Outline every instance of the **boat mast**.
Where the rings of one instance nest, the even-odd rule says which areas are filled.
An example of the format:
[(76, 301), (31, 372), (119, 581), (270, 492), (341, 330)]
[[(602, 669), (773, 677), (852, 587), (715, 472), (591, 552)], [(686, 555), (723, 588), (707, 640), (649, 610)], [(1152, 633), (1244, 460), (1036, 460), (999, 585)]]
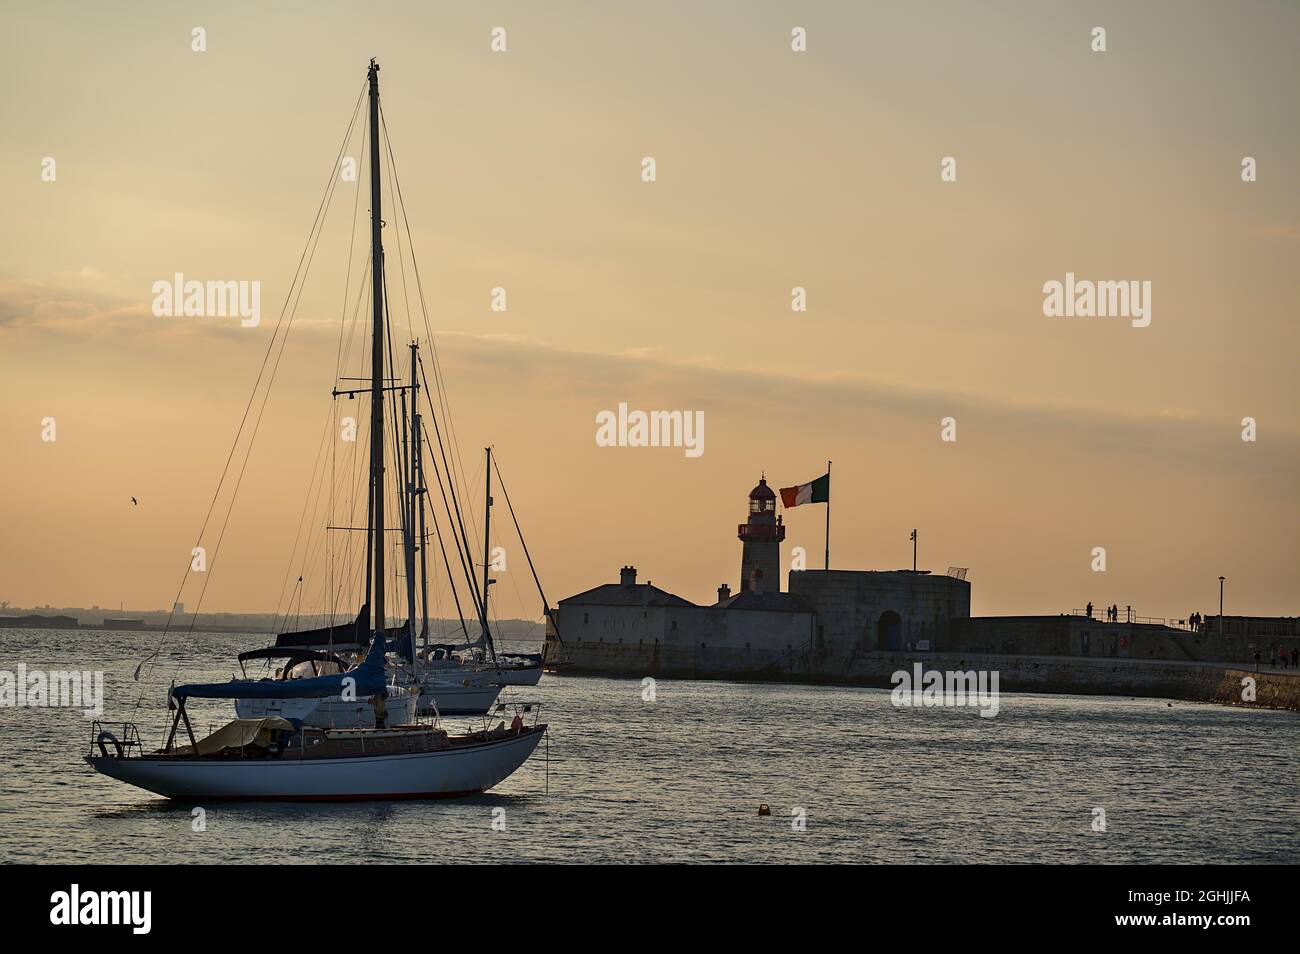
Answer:
[(382, 638), (385, 622), (385, 584), (384, 549), (385, 526), (383, 469), (384, 455), (383, 379), (384, 375), (384, 295), (381, 202), (378, 65), (373, 57), (369, 65), (369, 112), (371, 165), (371, 240), (373, 307), (373, 339), (371, 381), (371, 404), (372, 408), (370, 476), (372, 521), (370, 540), (373, 576), (371, 582), (373, 625), (376, 638)]
[(415, 475), (415, 505), (418, 509), (420, 575), (421, 641), (424, 646), (428, 646), (427, 565), (426, 554), (427, 542), (424, 498), (426, 490), (424, 480), (423, 462), (422, 421), (418, 409), (418, 344), (412, 343), (412, 403), (413, 463)]
[(485, 515), (484, 538), (484, 558), (482, 600), (482, 619), (483, 639), (495, 660), (495, 652), (489, 628), (488, 602), (489, 588), (493, 581), (490, 577), (490, 514), (493, 501), (491, 494), (491, 446), (485, 448), (486, 457), (485, 472)]
[(409, 345), (411, 365), (411, 385), (409, 411), (404, 407), (402, 416), (407, 419), (407, 428), (403, 436), (403, 451), (406, 457), (406, 471), (403, 476), (406, 491), (403, 496), (404, 528), (404, 550), (408, 603), (408, 619), (406, 639), (410, 641), (411, 652), (414, 657), (416, 600), (415, 589), (415, 512), (417, 488), (412, 450), (417, 447), (414, 431), (417, 422), (416, 409), (416, 375), (417, 345), (413, 342)]

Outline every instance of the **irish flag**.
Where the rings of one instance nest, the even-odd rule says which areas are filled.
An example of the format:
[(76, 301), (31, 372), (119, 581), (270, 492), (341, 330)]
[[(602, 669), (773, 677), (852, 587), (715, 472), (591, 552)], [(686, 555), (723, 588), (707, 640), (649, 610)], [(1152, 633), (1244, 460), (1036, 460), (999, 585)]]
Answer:
[(780, 493), (784, 507), (789, 508), (804, 504), (825, 502), (829, 504), (830, 477), (829, 473), (808, 483), (788, 488), (781, 488)]

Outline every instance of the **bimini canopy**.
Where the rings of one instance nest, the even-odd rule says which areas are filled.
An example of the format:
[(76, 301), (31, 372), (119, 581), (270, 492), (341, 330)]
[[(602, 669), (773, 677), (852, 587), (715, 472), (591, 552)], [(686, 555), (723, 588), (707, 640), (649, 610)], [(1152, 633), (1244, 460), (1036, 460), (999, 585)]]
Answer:
[(280, 680), (271, 679), (253, 680), (232, 680), (224, 683), (208, 684), (190, 684), (174, 687), (172, 696), (179, 701), (188, 698), (323, 698), (341, 694), (350, 683), (352, 694), (359, 698), (376, 695), (385, 689), (385, 657), (386, 641), (381, 637), (372, 641), (366, 656), (361, 663), (346, 672), (304, 679)]

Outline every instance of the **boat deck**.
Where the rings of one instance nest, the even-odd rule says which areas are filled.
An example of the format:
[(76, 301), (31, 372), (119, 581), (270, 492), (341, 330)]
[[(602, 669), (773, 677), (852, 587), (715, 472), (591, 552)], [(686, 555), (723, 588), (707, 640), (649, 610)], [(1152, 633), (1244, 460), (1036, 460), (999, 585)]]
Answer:
[(518, 733), (500, 728), (460, 735), (450, 735), (444, 731), (423, 726), (394, 726), (385, 730), (363, 729), (308, 729), (292, 737), (283, 748), (258, 750), (251, 745), (242, 751), (228, 751), (208, 758), (226, 759), (257, 758), (273, 758), (285, 761), (410, 754), (471, 748), (519, 737), (543, 730), (544, 726), (523, 727)]

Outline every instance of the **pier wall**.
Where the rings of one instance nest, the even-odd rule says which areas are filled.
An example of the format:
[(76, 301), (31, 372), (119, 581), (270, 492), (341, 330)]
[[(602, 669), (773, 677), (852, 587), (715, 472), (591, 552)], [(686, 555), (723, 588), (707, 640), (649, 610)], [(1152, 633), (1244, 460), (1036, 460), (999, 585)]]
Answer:
[[(1265, 669), (1257, 673), (1251, 668), (1173, 660), (953, 652), (862, 652), (816, 654), (810, 645), (774, 654), (739, 647), (670, 645), (662, 643), (586, 643), (570, 639), (561, 644), (552, 639), (547, 644), (547, 666), (563, 674), (833, 684), (893, 688), (892, 674), (920, 662), (925, 669), (998, 671), (1000, 691), (1141, 696), (1300, 711), (1300, 673)], [(1241, 698), (1245, 678), (1254, 679), (1254, 701)]]
[(947, 641), (937, 648), (954, 651), (1005, 654), (1057, 655), (1253, 664), (1253, 652), (1257, 643), (1267, 663), (1280, 645), (1288, 651), (1300, 642), (1296, 637), (1265, 637), (1197, 632), (1155, 624), (1111, 622), (1078, 616), (1061, 615), (1056, 617), (1034, 616), (1012, 617), (979, 617), (952, 621)]

